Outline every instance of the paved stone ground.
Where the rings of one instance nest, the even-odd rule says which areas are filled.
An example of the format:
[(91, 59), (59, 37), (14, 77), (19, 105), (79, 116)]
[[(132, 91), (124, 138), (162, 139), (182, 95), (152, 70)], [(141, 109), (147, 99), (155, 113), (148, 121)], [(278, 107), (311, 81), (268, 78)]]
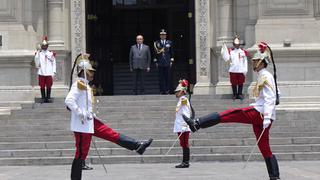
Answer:
[[(267, 174), (264, 162), (249, 162), (249, 163), (246, 169), (242, 169), (244, 162), (213, 162), (209, 163), (192, 163), (192, 166), (188, 169), (178, 169), (174, 168), (174, 164), (118, 164), (106, 165), (109, 173), (106, 175), (101, 165), (93, 165), (94, 170), (88, 171), (83, 171), (83, 180), (100, 180), (104, 179), (121, 180), (192, 180), (250, 180), (268, 180)], [(69, 180), (70, 170), (70, 166), (0, 166), (0, 180)], [(282, 180), (320, 180), (320, 161), (282, 161), (279, 162)]]

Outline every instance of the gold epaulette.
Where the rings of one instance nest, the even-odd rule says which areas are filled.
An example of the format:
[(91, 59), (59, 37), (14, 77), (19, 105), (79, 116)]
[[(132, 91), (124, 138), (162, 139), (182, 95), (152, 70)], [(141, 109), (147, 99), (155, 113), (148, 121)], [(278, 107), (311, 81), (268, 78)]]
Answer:
[(77, 85), (78, 89), (82, 90), (86, 90), (87, 88), (86, 84), (82, 81), (81, 80), (77, 80)]
[(258, 97), (260, 92), (263, 88), (265, 86), (267, 86), (271, 88), (272, 90), (272, 87), (268, 81), (266, 76), (262, 76), (262, 77), (258, 79), (258, 81), (253, 89), (253, 95), (254, 97)]
[(181, 101), (181, 105), (183, 106), (188, 104), (188, 102), (186, 98), (183, 98)]

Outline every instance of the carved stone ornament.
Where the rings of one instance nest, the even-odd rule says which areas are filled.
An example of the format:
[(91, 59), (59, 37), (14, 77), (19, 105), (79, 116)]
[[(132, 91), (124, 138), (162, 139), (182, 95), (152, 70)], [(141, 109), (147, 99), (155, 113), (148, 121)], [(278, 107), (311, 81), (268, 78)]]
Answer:
[(200, 76), (208, 76), (208, 67), (207, 69), (209, 59), (208, 50), (208, 12), (208, 0), (201, 0), (197, 1), (199, 4), (199, 24), (198, 22), (199, 28), (199, 38), (200, 48), (199, 52), (200, 56)]

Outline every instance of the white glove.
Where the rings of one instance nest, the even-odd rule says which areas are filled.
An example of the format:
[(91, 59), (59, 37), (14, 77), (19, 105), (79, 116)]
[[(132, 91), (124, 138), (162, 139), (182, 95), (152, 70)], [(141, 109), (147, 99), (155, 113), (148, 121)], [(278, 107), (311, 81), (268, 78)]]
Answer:
[(266, 128), (268, 128), (271, 123), (271, 122), (270, 118), (264, 118), (263, 125), (264, 130)]
[(91, 112), (83, 111), (82, 113), (82, 117), (84, 121), (89, 121), (93, 120), (93, 116)]

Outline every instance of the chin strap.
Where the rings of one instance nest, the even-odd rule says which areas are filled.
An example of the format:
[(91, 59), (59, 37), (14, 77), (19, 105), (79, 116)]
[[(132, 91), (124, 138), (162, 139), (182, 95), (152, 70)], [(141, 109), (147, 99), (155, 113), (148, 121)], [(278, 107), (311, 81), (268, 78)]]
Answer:
[(274, 76), (275, 83), (276, 93), (276, 105), (280, 104), (279, 94), (278, 89), (277, 80), (276, 67), (273, 56), (273, 53), (270, 47), (269, 46), (268, 44), (267, 47), (269, 49), (272, 62), (273, 66)]

